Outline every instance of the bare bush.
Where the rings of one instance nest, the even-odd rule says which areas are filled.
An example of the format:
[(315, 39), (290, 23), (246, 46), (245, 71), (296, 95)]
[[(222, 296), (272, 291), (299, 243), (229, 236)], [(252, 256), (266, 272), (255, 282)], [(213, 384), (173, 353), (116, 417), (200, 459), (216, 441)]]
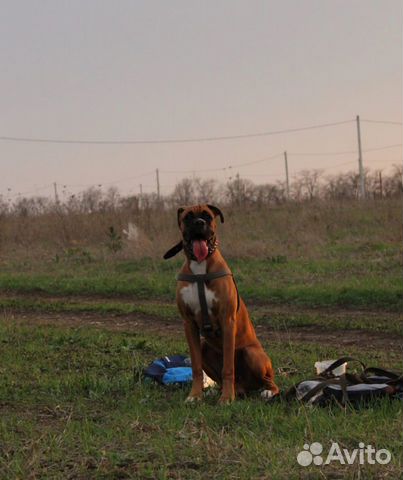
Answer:
[(217, 181), (213, 179), (189, 178), (185, 178), (176, 185), (172, 194), (167, 199), (167, 203), (174, 206), (181, 205), (185, 205), (201, 203), (212, 203), (218, 200)]
[[(287, 198), (285, 182), (258, 185), (237, 175), (224, 186), (217, 183), (214, 179), (206, 180), (195, 178), (181, 180), (171, 195), (159, 198), (155, 193), (124, 197), (114, 187), (104, 192), (99, 188), (91, 188), (79, 194), (67, 196), (59, 203), (44, 197), (19, 198), (12, 203), (0, 197), (0, 242), (2, 251), (24, 251), (28, 254), (39, 249), (45, 251), (67, 251), (72, 248), (103, 250), (105, 255), (112, 252), (117, 259), (126, 256), (160, 256), (162, 250), (178, 240), (178, 235), (175, 212), (178, 206), (197, 203), (216, 203), (224, 208), (233, 225), (233, 232), (224, 232), (223, 239), (230, 248), (229, 254), (250, 255), (295, 254), (303, 248), (312, 252), (331, 236), (334, 228), (347, 228), (353, 222), (360, 222), (360, 216), (353, 217), (357, 211), (363, 218), (370, 210), (373, 217), (379, 210), (379, 223), (392, 216), (392, 209), (400, 208), (399, 200), (402, 194), (402, 168), (397, 165), (389, 176), (380, 171), (366, 171), (366, 181), (367, 201), (357, 202), (359, 190), (359, 176), (354, 172), (324, 177), (321, 171), (302, 171), (291, 184), (290, 202)], [(133, 224), (136, 228), (136, 237), (127, 233), (133, 230)], [(394, 232), (401, 232), (395, 224)], [(401, 216), (393, 210), (398, 220)]]

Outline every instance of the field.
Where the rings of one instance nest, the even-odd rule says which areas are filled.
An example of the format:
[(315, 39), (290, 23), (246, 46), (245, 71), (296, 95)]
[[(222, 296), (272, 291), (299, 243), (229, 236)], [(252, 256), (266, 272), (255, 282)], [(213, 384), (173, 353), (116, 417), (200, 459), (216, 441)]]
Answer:
[[(43, 218), (36, 221), (37, 237), (28, 229), (25, 237), (16, 231), (17, 219), (5, 222), (0, 255), (0, 344), (0, 479), (172, 478), (185, 479), (399, 478), (402, 470), (402, 402), (384, 400), (364, 409), (307, 407), (296, 402), (288, 404), (282, 399), (267, 405), (257, 395), (225, 407), (217, 407), (218, 391), (210, 391), (201, 405), (188, 406), (183, 403), (189, 388), (163, 388), (144, 381), (141, 370), (156, 357), (188, 351), (174, 301), (175, 275), (183, 258), (164, 261), (159, 259), (177, 238), (174, 212), (156, 213), (146, 228), (144, 217), (136, 219), (148, 237), (140, 249), (128, 241), (115, 253), (102, 238), (67, 246), (55, 241), (56, 235), (88, 238), (69, 216), (56, 223)], [(352, 355), (367, 364), (402, 371), (402, 316), (401, 205), (395, 200), (361, 204), (325, 205), (282, 207), (269, 211), (243, 212), (240, 217), (231, 211), (221, 229), (221, 246), (238, 282), (239, 290), (248, 306), (260, 338), (273, 360), (279, 386), (283, 391), (296, 382), (312, 376), (314, 361)], [(343, 448), (354, 449), (361, 442), (391, 451), (392, 459), (388, 465), (351, 464), (301, 467), (295, 459), (306, 443), (321, 442), (326, 452), (334, 441)], [(93, 231), (102, 231), (99, 217), (93, 218)], [(158, 222), (168, 231), (162, 242)]]

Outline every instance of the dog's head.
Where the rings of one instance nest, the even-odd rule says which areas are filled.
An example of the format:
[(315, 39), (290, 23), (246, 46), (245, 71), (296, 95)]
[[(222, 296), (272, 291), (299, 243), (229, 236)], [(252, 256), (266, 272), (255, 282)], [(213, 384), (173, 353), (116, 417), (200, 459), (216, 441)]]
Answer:
[(169, 258), (177, 253), (183, 248), (188, 257), (199, 262), (205, 260), (209, 254), (213, 253), (217, 246), (216, 237), (216, 223), (215, 219), (218, 215), (222, 223), (224, 222), (224, 217), (220, 209), (212, 205), (206, 204), (187, 207), (182, 207), (178, 209), (177, 214), (178, 225), (182, 234), (182, 241), (165, 254), (163, 258)]

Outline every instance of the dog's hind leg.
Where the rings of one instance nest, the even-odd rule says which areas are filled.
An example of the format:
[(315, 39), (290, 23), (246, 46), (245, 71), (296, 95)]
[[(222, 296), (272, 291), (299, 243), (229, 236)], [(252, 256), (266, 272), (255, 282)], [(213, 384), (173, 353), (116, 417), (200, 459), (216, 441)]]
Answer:
[(249, 379), (245, 378), (244, 381), (250, 389), (256, 390), (263, 387), (262, 397), (268, 400), (275, 396), (279, 393), (279, 389), (274, 380), (274, 371), (270, 359), (259, 344), (251, 345), (243, 349), (243, 358), (244, 366), (248, 371)]

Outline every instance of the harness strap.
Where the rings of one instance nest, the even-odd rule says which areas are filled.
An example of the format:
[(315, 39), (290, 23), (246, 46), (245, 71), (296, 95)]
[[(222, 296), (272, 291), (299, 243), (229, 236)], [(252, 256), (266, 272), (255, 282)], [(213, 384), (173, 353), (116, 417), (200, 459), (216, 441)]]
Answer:
[(212, 272), (204, 274), (189, 274), (181, 273), (177, 274), (176, 279), (179, 281), (186, 281), (194, 283), (195, 282), (202, 282), (202, 283), (210, 281), (221, 277), (228, 276), (232, 276), (232, 272), (223, 271), (219, 271), (221, 272)]
[(362, 374), (362, 378), (366, 380), (368, 380), (368, 374), (373, 374), (377, 376), (385, 377), (389, 378), (389, 381), (392, 381), (401, 380), (402, 376), (394, 372), (390, 371), (380, 368), (372, 367), (368, 367), (370, 368), (366, 368)]
[[(199, 300), (201, 308), (202, 320), (202, 325), (201, 332), (203, 336), (213, 333), (213, 328), (209, 318), (208, 309), (204, 286), (206, 282), (226, 276), (233, 276), (232, 272), (222, 271), (220, 272), (212, 272), (204, 274), (191, 274), (179, 273), (176, 277), (176, 281), (186, 281), (192, 283), (197, 282)], [(237, 291), (238, 300), (237, 311), (239, 307), (239, 297), (238, 290), (236, 287)], [(218, 330), (216, 333), (218, 337), (220, 332)]]

